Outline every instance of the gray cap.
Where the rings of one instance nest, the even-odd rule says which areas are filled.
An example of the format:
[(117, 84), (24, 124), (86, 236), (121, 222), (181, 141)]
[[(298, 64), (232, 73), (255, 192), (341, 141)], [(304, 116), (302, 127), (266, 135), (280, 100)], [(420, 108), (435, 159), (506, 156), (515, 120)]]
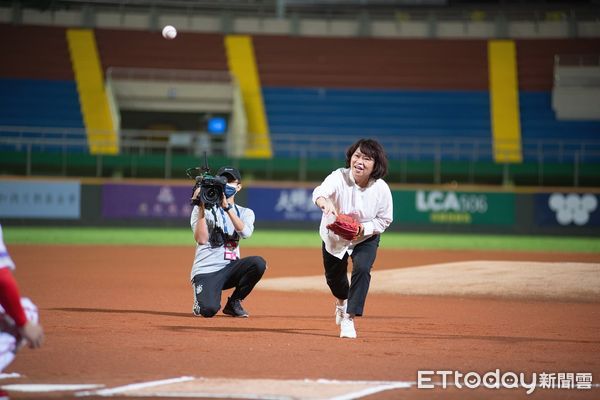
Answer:
[(228, 175), (232, 177), (239, 182), (241, 182), (241, 175), (239, 171), (235, 168), (227, 166), (223, 167), (221, 167), (217, 172), (217, 176), (221, 176)]

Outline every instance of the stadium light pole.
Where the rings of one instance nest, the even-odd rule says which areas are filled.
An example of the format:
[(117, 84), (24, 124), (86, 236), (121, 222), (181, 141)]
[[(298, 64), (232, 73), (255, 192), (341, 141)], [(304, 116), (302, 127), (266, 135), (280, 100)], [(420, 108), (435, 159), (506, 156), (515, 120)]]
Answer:
[(285, 4), (285, 0), (277, 0), (276, 5), (276, 12), (277, 18), (283, 19), (284, 17), (285, 19), (285, 10), (286, 6)]

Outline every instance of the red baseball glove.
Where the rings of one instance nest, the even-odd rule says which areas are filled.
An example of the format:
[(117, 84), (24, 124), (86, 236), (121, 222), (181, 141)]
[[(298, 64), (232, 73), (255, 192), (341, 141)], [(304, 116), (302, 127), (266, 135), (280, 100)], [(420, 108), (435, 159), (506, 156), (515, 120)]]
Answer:
[(334, 222), (328, 225), (327, 224), (327, 229), (332, 231), (339, 236), (347, 240), (351, 240), (355, 239), (358, 235), (360, 227), (357, 221), (348, 215), (344, 214), (339, 214)]

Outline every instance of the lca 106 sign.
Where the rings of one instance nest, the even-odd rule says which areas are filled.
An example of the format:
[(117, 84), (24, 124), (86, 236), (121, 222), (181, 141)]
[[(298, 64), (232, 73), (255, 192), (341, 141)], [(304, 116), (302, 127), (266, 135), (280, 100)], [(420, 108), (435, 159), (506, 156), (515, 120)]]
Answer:
[(435, 191), (398, 191), (393, 193), (394, 199), (395, 220), (402, 222), (407, 222), (423, 224), (462, 224), (485, 225), (513, 225), (515, 221), (515, 199), (514, 194), (482, 192)]
[(423, 212), (457, 212), (480, 213), (485, 213), (488, 207), (487, 202), (487, 196), (484, 194), (474, 194), (468, 193), (458, 194), (454, 192), (433, 191), (429, 192), (421, 191), (416, 191), (416, 206), (418, 211)]

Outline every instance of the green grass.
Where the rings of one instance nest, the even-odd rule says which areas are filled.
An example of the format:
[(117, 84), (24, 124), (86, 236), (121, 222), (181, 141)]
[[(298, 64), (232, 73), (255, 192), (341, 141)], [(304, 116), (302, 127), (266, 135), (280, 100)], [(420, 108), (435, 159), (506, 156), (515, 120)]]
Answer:
[[(556, 237), (466, 234), (419, 234), (388, 232), (382, 235), (381, 247), (392, 249), (448, 249), (461, 250), (466, 249), (489, 250), (573, 252), (600, 253), (600, 238), (580, 237)], [(177, 245), (190, 246), (194, 244), (191, 230), (183, 228), (88, 228), (66, 227), (61, 228), (51, 227), (4, 227), (4, 236), (8, 245), (15, 244), (71, 244), (76, 245), (87, 244), (140, 245)], [(243, 242), (243, 247), (300, 247), (319, 248), (321, 243), (317, 231), (293, 231), (257, 230), (251, 238)]]

